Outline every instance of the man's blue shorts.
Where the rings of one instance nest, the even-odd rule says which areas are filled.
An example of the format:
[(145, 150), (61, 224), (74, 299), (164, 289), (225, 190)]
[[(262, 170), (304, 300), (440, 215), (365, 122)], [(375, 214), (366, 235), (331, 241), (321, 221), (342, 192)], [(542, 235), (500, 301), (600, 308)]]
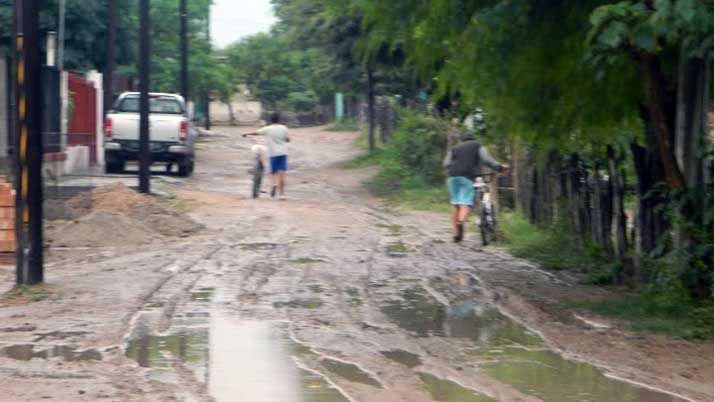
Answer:
[(449, 177), (447, 182), (450, 195), (451, 204), (457, 206), (469, 206), (473, 207), (475, 194), (474, 182), (464, 177)]
[(278, 156), (270, 157), (271, 174), (276, 174), (282, 171), (287, 171), (287, 155), (282, 155)]

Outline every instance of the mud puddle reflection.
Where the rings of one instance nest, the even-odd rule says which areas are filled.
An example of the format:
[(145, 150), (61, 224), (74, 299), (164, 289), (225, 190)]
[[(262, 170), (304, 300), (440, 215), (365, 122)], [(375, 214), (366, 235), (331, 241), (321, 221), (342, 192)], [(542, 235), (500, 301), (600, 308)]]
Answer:
[(126, 351), (126, 356), (136, 361), (141, 367), (152, 368), (171, 368), (174, 361), (179, 360), (186, 364), (199, 367), (203, 366), (207, 363), (208, 357), (208, 333), (205, 331), (187, 331), (174, 334), (161, 336), (149, 335), (143, 335), (131, 341)]
[(0, 348), (0, 356), (6, 357), (12, 359), (22, 361), (29, 361), (33, 359), (51, 359), (58, 358), (68, 362), (89, 362), (102, 360), (102, 353), (95, 349), (80, 350), (76, 347), (60, 345), (38, 350), (37, 346), (30, 344), (19, 344)]
[[(609, 378), (594, 366), (567, 360), (548, 349), (539, 337), (476, 298), (470, 299), (448, 306), (441, 304), (420, 285), (403, 290), (401, 299), (388, 301), (382, 310), (391, 320), (404, 329), (419, 337), (433, 336), (455, 338), (471, 341), (472, 346), (467, 352), (473, 359), (473, 363), (478, 366), (488, 375), (499, 381), (512, 386), (521, 392), (549, 402), (586, 402), (607, 401), (630, 402), (667, 402), (684, 401), (679, 398)], [(448, 398), (447, 387), (441, 379), (420, 375), (434, 397)], [(458, 399), (437, 399), (443, 401), (462, 400)]]
[(420, 356), (403, 350), (391, 350), (381, 352), (383, 356), (391, 360), (401, 364), (410, 368), (414, 368), (420, 366), (422, 363)]
[(482, 395), (476, 393), (451, 381), (442, 379), (427, 373), (419, 373), (419, 377), (425, 385), (425, 387), (435, 400), (441, 402), (497, 402), (495, 399)]
[(210, 287), (201, 288), (196, 291), (191, 293), (191, 300), (198, 302), (210, 302), (213, 300), (213, 296), (216, 288)]
[(329, 358), (322, 358), (321, 363), (327, 370), (349, 381), (369, 385), (378, 388), (383, 388), (382, 384), (371, 375), (363, 370), (358, 366), (356, 364), (348, 363)]
[(211, 325), (209, 391), (216, 401), (233, 401), (238, 400), (269, 402), (350, 402), (341, 392), (320, 374), (301, 366), (294, 356), (306, 355), (312, 353), (309, 348), (297, 344), (291, 340), (287, 334), (287, 325), (267, 322), (248, 322), (234, 321), (229, 317), (217, 314), (213, 316)]

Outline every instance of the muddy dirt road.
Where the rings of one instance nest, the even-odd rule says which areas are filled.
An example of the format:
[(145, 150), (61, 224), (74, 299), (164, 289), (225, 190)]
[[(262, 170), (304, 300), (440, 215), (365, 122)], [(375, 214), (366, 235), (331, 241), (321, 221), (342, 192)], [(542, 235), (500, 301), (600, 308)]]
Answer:
[[(196, 175), (188, 180), (173, 180), (174, 201), (208, 229), (192, 237), (132, 248), (99, 248), (57, 256), (48, 269), (48, 297), (28, 303), (0, 302), (0, 385), (2, 401), (58, 400), (63, 401), (225, 401), (278, 402), (565, 401), (626, 402), (714, 401), (714, 347), (627, 333), (600, 319), (563, 317), (543, 309), (537, 301), (583, 290), (564, 277), (558, 277), (494, 248), (480, 250), (474, 237), (459, 247), (450, 243), (446, 216), (388, 209), (366, 192), (361, 184), (375, 172), (341, 169), (340, 164), (356, 156), (355, 135), (311, 129), (294, 130), (291, 147), (288, 201), (250, 200), (250, 148), (254, 141), (240, 138), (236, 128), (223, 128), (202, 137)], [(9, 271), (1, 272), (4, 286), (12, 279)]]

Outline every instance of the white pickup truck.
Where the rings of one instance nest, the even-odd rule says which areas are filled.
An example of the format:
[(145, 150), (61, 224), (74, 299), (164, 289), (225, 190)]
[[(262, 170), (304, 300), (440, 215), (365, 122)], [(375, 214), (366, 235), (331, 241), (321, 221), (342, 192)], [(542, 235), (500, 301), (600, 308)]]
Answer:
[[(179, 176), (186, 177), (192, 174), (194, 168), (195, 144), (197, 133), (189, 118), (183, 97), (173, 94), (150, 93), (150, 149), (152, 162), (166, 163), (168, 173), (174, 164), (178, 166)], [(104, 125), (105, 140), (104, 144), (106, 167), (107, 173), (123, 173), (127, 161), (137, 161), (139, 157), (139, 93), (133, 92), (127, 92), (119, 96), (113, 108), (107, 115)]]

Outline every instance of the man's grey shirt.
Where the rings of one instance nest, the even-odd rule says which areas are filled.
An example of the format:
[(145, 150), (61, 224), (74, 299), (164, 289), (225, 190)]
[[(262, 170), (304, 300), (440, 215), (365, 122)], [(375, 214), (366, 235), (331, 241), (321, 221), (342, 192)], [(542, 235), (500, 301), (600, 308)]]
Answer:
[(502, 171), (502, 165), (492, 157), (485, 147), (481, 146), (475, 139), (467, 139), (448, 152), (443, 164), (448, 170), (450, 177), (464, 177), (470, 180), (474, 180), (477, 175), (481, 173), (481, 166), (484, 165), (496, 171)]

